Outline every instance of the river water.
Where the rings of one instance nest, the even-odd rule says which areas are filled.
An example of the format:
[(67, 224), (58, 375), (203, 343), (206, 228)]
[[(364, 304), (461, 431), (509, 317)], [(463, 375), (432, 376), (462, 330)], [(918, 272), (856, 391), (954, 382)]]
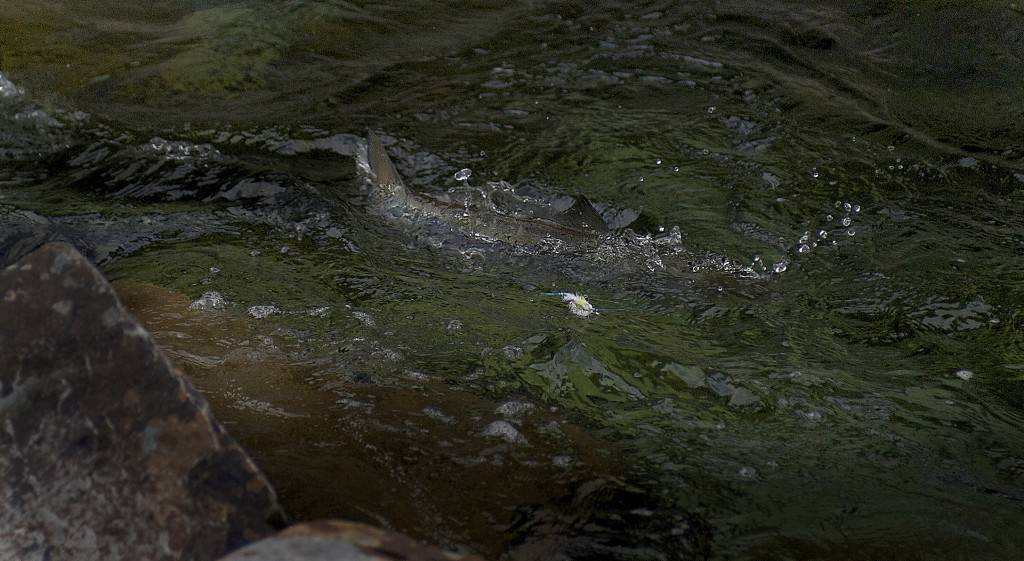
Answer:
[[(342, 0), (121, 2), (3, 0), (0, 23), (0, 253), (10, 260), (45, 238), (70, 240), (104, 269), (129, 307), (212, 402), (215, 413), (269, 474), (292, 518), (343, 517), (384, 525), (432, 542), (496, 559), (1016, 559), (1024, 550), (1024, 8), (1011, 2), (630, 2), (347, 2)], [(508, 193), (558, 208), (585, 194), (611, 226), (631, 225), (581, 249), (496, 243), (388, 220), (369, 201), (368, 185), (357, 163), (368, 130), (378, 132), (410, 188), (423, 193)], [(597, 314), (575, 316), (559, 294), (584, 294)]]

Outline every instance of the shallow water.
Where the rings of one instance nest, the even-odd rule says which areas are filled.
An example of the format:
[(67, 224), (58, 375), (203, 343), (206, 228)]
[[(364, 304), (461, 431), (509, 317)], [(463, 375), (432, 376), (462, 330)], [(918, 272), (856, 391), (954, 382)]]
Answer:
[[(126, 302), (213, 403), (215, 412), (266, 469), (293, 518), (340, 516), (382, 524), (446, 546), (506, 559), (1012, 559), (1024, 548), (1024, 337), (1020, 307), (1024, 301), (1024, 158), (1024, 13), (1009, 3), (833, 3), (828, 7), (781, 3), (430, 3), (172, 1), (156, 4), (6, 1), (0, 19), (0, 249), (8, 258), (47, 238), (69, 239), (104, 268)], [(379, 131), (407, 184), (433, 196), (498, 193), (488, 182), (506, 181), (512, 197), (561, 208), (583, 193), (614, 226), (640, 215), (635, 237), (623, 232), (580, 246), (508, 246), (381, 214), (356, 163), (367, 129)], [(577, 318), (557, 294), (583, 293), (599, 313)], [(464, 167), (473, 171), (466, 184), (453, 177)]]

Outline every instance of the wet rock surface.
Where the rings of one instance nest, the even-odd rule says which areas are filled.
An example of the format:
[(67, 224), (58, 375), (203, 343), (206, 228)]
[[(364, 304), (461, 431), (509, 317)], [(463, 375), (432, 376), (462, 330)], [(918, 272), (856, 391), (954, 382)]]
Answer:
[(64, 243), (48, 243), (0, 272), (0, 447), (0, 559), (155, 560), (214, 558), (271, 534), (282, 517), (273, 490), (253, 462), (213, 418), (206, 402), (161, 353), (147, 332), (122, 307), (105, 278), (80, 254)]
[(483, 561), (479, 557), (448, 552), (422, 544), (400, 534), (361, 524), (341, 521), (318, 521), (293, 526), (273, 537), (248, 546), (222, 559), (222, 561), (402, 561)]

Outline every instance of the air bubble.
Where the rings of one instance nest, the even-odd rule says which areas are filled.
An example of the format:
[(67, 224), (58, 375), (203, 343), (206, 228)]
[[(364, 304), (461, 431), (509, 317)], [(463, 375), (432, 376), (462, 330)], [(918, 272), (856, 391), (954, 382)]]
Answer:
[(818, 235), (819, 238), (824, 239), (828, 237), (828, 233), (826, 230), (822, 229), (823, 230), (819, 230)]
[(847, 231), (847, 235), (852, 237), (856, 233), (854, 228), (849, 228)]
[(644, 177), (640, 177), (639, 180), (641, 182), (645, 182), (645, 178)]
[(889, 145), (888, 147), (887, 145), (887, 150), (891, 152), (895, 150), (895, 146), (891, 145)]
[(834, 219), (833, 215), (829, 214), (827, 215), (826, 216), (826, 221), (830, 221), (834, 220)]
[(655, 165), (662, 165), (662, 161), (661, 159), (657, 159), (655, 163), (657, 164)]
[(846, 203), (844, 203), (843, 208), (846, 212), (848, 212), (852, 211), (852, 204), (848, 202)]
[(820, 175), (819, 171), (815, 168), (812, 168), (811, 173), (811, 177), (814, 178), (818, 178)]
[(853, 204), (853, 211), (854, 213), (858, 213), (861, 211), (861, 207), (859, 204), (855, 204), (854, 206)]
[(454, 178), (459, 181), (465, 181), (469, 179), (472, 175), (472, 171), (468, 168), (464, 168), (455, 173)]
[(773, 271), (778, 274), (786, 271), (788, 267), (787, 263), (785, 261), (781, 261), (773, 264)]
[(707, 112), (710, 114), (712, 114), (716, 111), (716, 107), (715, 106), (711, 106), (707, 108)]
[(844, 217), (841, 222), (843, 226), (847, 227), (851, 225), (852, 224), (852, 220), (848, 217)]
[(679, 172), (680, 170), (679, 166), (674, 166), (673, 169), (674, 172)]
[(807, 244), (803, 244), (799, 246), (798, 251), (800, 253), (805, 253), (809, 252), (811, 248)]

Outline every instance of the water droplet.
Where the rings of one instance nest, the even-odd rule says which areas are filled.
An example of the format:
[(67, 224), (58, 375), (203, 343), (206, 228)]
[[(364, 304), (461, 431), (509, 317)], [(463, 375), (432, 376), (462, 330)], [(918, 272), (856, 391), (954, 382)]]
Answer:
[(964, 381), (967, 381), (973, 378), (974, 374), (972, 371), (965, 369), (959, 369), (953, 374), (958, 378)]
[(798, 251), (800, 253), (805, 253), (809, 252), (811, 248), (806, 244), (803, 244), (799, 246)]
[(818, 178), (820, 175), (819, 171), (815, 168), (812, 168), (811, 173), (811, 177), (814, 178)]
[(843, 226), (849, 227), (852, 223), (852, 219), (848, 217), (844, 217), (841, 222)]
[(640, 177), (639, 180), (641, 182), (645, 182), (645, 178), (644, 177)]
[(281, 254), (285, 254), (289, 253), (290, 249), (289, 246), (282, 246), (279, 251)]
[(674, 172), (678, 172), (680, 170), (679, 166), (674, 166), (673, 169)]
[(852, 211), (852, 207), (851, 203), (847, 202), (848, 203), (844, 203), (843, 207), (844, 211), (848, 212)]
[(757, 472), (755, 468), (748, 466), (744, 466), (739, 469), (738, 473), (741, 478), (748, 479), (755, 479), (757, 476)]
[(218, 267), (214, 266), (212, 267), (210, 267), (209, 271), (215, 274), (220, 272), (221, 271)]
[(861, 211), (861, 207), (859, 204), (855, 204), (854, 206), (853, 204), (853, 211), (854, 213), (858, 213)]
[(753, 261), (756, 262), (760, 262), (762, 258), (761, 257), (760, 255), (754, 255), (753, 257)]
[(837, 200), (834, 204), (834, 207), (837, 208), (837, 209), (842, 207), (842, 201)]
[(479, 153), (480, 158), (481, 157), (485, 157), (486, 156), (486, 152), (483, 150), (482, 149)]
[(459, 181), (465, 181), (469, 179), (472, 175), (472, 171), (468, 168), (464, 168), (455, 173), (454, 178)]
[(655, 165), (660, 165), (662, 164), (662, 160), (661, 159), (657, 159), (655, 163), (657, 164)]
[(856, 233), (854, 228), (849, 228), (847, 231), (847, 235), (850, 236), (854, 236), (855, 234)]
[(825, 216), (827, 221), (831, 221), (834, 219), (833, 215), (829, 214)]
[(702, 154), (706, 156), (710, 154), (710, 150), (706, 148), (702, 150)]
[(773, 271), (778, 274), (786, 271), (788, 267), (786, 261), (781, 261), (773, 264)]
[(712, 114), (716, 111), (716, 107), (715, 106), (711, 106), (707, 108), (707, 112), (710, 114)]
[(824, 239), (828, 237), (828, 232), (825, 230), (819, 230), (818, 235), (819, 238)]
[(888, 147), (887, 145), (887, 150), (891, 152), (895, 150), (895, 146), (891, 145), (889, 145)]
[(660, 233), (665, 231), (665, 227), (661, 225), (660, 224), (657, 228), (657, 231)]

